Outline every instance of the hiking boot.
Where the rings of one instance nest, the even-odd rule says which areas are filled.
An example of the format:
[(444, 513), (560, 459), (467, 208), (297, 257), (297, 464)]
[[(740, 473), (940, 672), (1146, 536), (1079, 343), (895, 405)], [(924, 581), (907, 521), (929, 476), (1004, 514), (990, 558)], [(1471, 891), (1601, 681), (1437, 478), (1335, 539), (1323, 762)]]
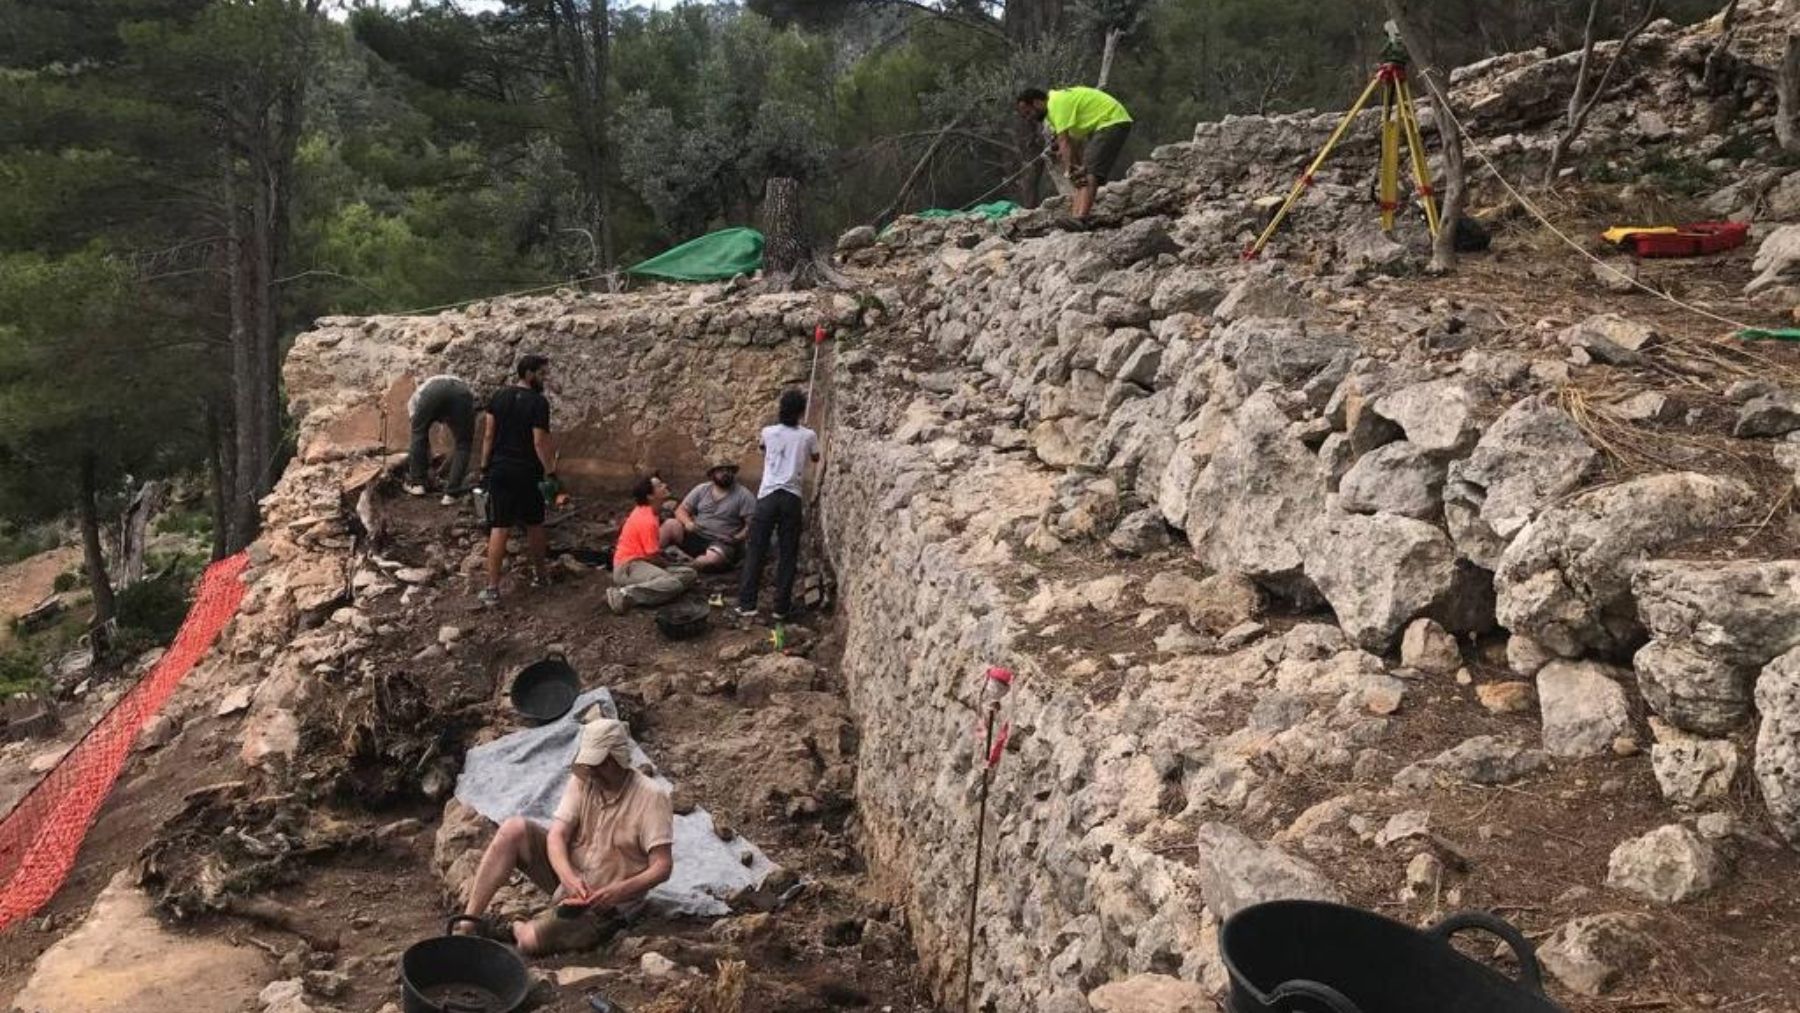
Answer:
[(428, 493), (425, 485), (408, 482), (403, 486), (404, 490), (410, 495), (416, 497), (423, 497)]
[(500, 596), (498, 591), (493, 588), (485, 588), (477, 593), (477, 601), (479, 605), (490, 608), (497, 607), (500, 603)]
[(630, 603), (622, 588), (613, 587), (606, 590), (605, 595), (608, 607), (616, 615), (624, 615), (629, 611)]
[(753, 608), (746, 609), (740, 606), (734, 610), (736, 616), (743, 619), (750, 620), (755, 620), (759, 614), (757, 609)]
[(457, 497), (447, 493), (439, 500), (441, 506), (454, 506), (457, 501)]

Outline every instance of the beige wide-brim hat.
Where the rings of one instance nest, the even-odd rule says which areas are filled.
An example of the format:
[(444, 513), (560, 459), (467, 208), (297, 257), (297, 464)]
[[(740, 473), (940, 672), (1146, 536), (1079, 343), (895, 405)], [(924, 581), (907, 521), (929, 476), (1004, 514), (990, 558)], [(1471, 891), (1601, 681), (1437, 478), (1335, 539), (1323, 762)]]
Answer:
[(610, 757), (627, 770), (631, 769), (632, 749), (629, 726), (622, 721), (606, 718), (599, 718), (585, 724), (582, 729), (580, 744), (574, 761), (575, 765), (598, 766)]

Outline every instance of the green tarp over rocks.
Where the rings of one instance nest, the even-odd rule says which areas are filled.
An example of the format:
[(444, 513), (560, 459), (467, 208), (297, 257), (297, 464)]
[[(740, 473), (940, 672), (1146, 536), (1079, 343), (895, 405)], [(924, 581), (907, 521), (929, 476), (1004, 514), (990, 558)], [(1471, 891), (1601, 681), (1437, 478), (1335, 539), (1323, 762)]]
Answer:
[(685, 243), (627, 269), (626, 274), (677, 281), (700, 282), (727, 280), (739, 274), (750, 275), (762, 268), (764, 237), (759, 231), (749, 228), (731, 228), (708, 234)]

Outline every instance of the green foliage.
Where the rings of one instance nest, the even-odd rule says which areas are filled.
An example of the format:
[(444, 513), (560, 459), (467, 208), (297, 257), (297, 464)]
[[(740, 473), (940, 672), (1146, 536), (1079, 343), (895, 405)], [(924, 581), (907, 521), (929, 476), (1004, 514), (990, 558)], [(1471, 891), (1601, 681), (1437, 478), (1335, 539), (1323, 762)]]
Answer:
[(202, 541), (211, 537), (213, 526), (213, 516), (209, 510), (198, 508), (175, 507), (158, 514), (152, 526), (154, 531), (159, 534), (182, 535)]
[(189, 610), (188, 591), (194, 575), (178, 570), (165, 576), (138, 582), (118, 592), (118, 625), (121, 632), (131, 630), (140, 631), (154, 645), (165, 644), (172, 640)]
[(0, 697), (30, 692), (41, 692), (47, 684), (43, 671), (43, 658), (28, 646), (9, 646), (0, 646)]
[(57, 574), (53, 581), (53, 590), (58, 593), (65, 593), (74, 590), (82, 585), (83, 579), (82, 575), (73, 569)]
[(0, 521), (0, 565), (18, 562), (56, 547), (61, 541), (55, 525), (43, 524), (29, 524), (20, 526), (11, 521)]

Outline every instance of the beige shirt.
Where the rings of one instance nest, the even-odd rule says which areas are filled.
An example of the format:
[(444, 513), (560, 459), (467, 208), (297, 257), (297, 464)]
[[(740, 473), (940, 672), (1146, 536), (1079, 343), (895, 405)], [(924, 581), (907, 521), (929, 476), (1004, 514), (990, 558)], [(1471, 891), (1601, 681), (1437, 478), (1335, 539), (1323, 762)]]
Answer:
[(597, 781), (572, 774), (553, 818), (569, 824), (569, 850), (571, 862), (590, 887), (599, 887), (634, 876), (648, 867), (651, 850), (673, 843), (672, 799), (646, 777), (634, 770), (624, 789), (609, 803)]

